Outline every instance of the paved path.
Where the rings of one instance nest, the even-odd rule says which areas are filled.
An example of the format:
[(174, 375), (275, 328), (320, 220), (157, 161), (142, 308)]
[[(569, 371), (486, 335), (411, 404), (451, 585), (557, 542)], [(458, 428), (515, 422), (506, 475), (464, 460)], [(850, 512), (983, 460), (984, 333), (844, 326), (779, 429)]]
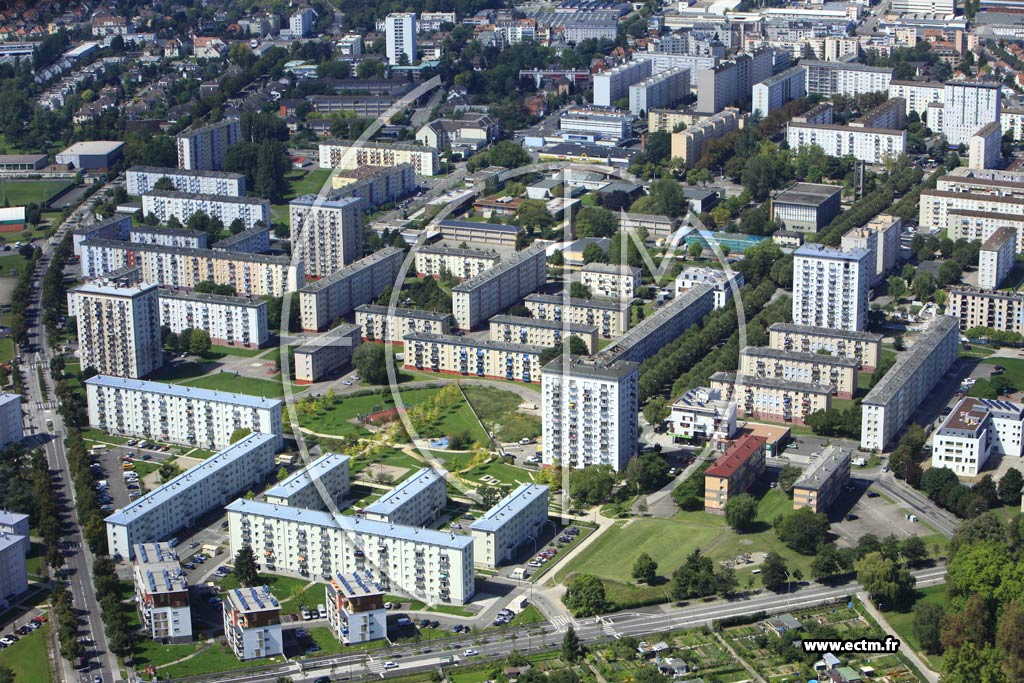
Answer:
[[(939, 683), (939, 676), (936, 672), (932, 671), (929, 664), (912, 648), (905, 641), (901, 641), (900, 652), (906, 656), (921, 672), (927, 679), (931, 683)], [(868, 612), (879, 624), (884, 629), (891, 633), (896, 633), (888, 623), (884, 616), (874, 605), (865, 591), (857, 592), (857, 596), (865, 607)]]
[(639, 505), (643, 502), (647, 507), (647, 515), (652, 517), (669, 518), (675, 515), (679, 508), (672, 496), (672, 494), (676, 487), (692, 475), (703, 463), (707, 454), (707, 449), (699, 455), (681, 472), (667, 482), (663, 487), (645, 496), (639, 496), (634, 503), (632, 509), (633, 514), (640, 515)]

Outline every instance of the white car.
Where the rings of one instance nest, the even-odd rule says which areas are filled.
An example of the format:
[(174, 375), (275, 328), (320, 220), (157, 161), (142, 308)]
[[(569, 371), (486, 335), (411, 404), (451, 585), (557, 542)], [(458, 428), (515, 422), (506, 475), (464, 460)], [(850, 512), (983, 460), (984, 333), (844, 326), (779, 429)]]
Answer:
[(480, 654), (477, 650), (473, 649), (466, 649), (463, 656), (470, 657), (476, 656)]
[(383, 665), (385, 670), (386, 669), (394, 669), (399, 667), (398, 663), (388, 660), (390, 661), (385, 661)]

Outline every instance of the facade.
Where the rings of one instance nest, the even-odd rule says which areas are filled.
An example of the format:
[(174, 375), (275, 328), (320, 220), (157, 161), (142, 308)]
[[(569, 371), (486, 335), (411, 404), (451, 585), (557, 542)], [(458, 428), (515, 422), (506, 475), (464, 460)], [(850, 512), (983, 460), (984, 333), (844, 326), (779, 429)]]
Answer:
[(447, 507), (446, 483), (444, 475), (430, 467), (424, 467), (417, 471), (412, 476), (393, 488), (376, 501), (363, 509), (362, 514), (367, 519), (398, 525), (413, 527), (429, 527)]
[(331, 193), (331, 199), (354, 198), (359, 200), (360, 211), (367, 212), (378, 206), (394, 202), (415, 192), (417, 187), (416, 172), (411, 163), (382, 167), (365, 166), (339, 173), (332, 178), (332, 184), (336, 192)]
[(863, 226), (852, 229), (843, 235), (841, 241), (841, 249), (848, 252), (857, 249), (863, 249), (869, 253), (870, 274), (872, 287), (882, 281), (895, 267), (899, 253), (903, 219), (885, 214), (880, 214)]
[(599, 140), (619, 141), (629, 137), (632, 133), (632, 123), (633, 115), (629, 112), (622, 112), (615, 108), (603, 108), (582, 107), (569, 109), (560, 115), (559, 126), (564, 140), (578, 140), (588, 142)]
[(225, 639), (238, 659), (242, 661), (282, 655), (284, 650), (282, 628), (279, 602), (265, 586), (260, 588), (235, 588), (224, 592), (223, 611), (223, 622)]
[(1001, 107), (1000, 120), (1002, 130), (1006, 133), (1012, 134), (1012, 139), (1016, 142), (1024, 140), (1024, 107), (1008, 107)]
[(912, 112), (916, 112), (919, 116), (927, 113), (931, 104), (943, 104), (945, 85), (940, 82), (930, 82), (891, 80), (888, 89), (889, 99), (903, 99), (905, 106), (905, 112), (908, 116)]
[(263, 548), (262, 569), (270, 573), (299, 577), (329, 580), (340, 572), (350, 572), (373, 568), (379, 584), (386, 592), (413, 596), (421, 600), (458, 605), (468, 603), (475, 591), (473, 568), (473, 542), (472, 537), (427, 529), (395, 525), (354, 516), (336, 515), (320, 511), (291, 508), (242, 498), (227, 505), (231, 555), (244, 545)]
[(469, 330), (476, 328), (488, 318), (520, 300), (543, 285), (547, 274), (546, 254), (544, 245), (534, 245), (501, 261), (494, 267), (452, 288), (453, 316), (459, 328)]
[(524, 304), (534, 318), (546, 320), (560, 321), (587, 326), (597, 326), (602, 338), (615, 338), (624, 334), (629, 328), (629, 302), (610, 302), (571, 298), (558, 295), (530, 294), (523, 299)]
[(749, 434), (743, 436), (731, 444), (723, 455), (710, 467), (704, 473), (705, 484), (704, 507), (705, 512), (724, 515), (729, 498), (745, 493), (759, 484), (765, 470), (765, 450), (766, 441), (764, 437)]
[(466, 242), (473, 244), (504, 247), (510, 249), (514, 248), (519, 235), (526, 229), (513, 225), (482, 223), (449, 219), (444, 219), (435, 226), (440, 230), (443, 239), (453, 242)]
[(333, 453), (326, 453), (289, 476), (264, 492), (265, 502), (296, 508), (336, 512), (341, 509), (350, 489), (350, 456)]
[(906, 131), (874, 128), (856, 128), (851, 126), (797, 123), (791, 122), (787, 128), (787, 141), (791, 149), (797, 150), (805, 146), (816, 145), (822, 148), (826, 155), (834, 157), (852, 156), (858, 160), (873, 164), (879, 164), (888, 159), (892, 159), (906, 152)]
[(590, 289), (591, 293), (597, 296), (631, 302), (635, 297), (641, 281), (641, 269), (637, 267), (593, 262), (583, 266), (581, 270), (581, 283)]
[(820, 453), (812, 454), (812, 462), (793, 486), (793, 501), (794, 509), (808, 507), (815, 513), (827, 514), (833, 504), (842, 494), (850, 479), (851, 452), (836, 445), (826, 446)]
[(356, 347), (361, 343), (361, 326), (344, 323), (337, 327), (314, 337), (306, 343), (294, 349), (294, 369), (295, 383), (301, 385), (309, 384), (321, 381), (331, 373), (343, 366), (351, 360)]
[(190, 527), (205, 514), (226, 504), (235, 495), (242, 494), (260, 482), (273, 471), (277, 439), (270, 434), (251, 434), (129, 504), (106, 518), (108, 544), (110, 555), (132, 559), (135, 548), (140, 544), (151, 543), (167, 539), (181, 529)]
[(779, 109), (792, 100), (803, 98), (806, 94), (806, 76), (805, 71), (802, 67), (798, 66), (786, 70), (754, 85), (752, 89), (752, 101), (751, 108), (752, 112), (759, 112), (762, 118)]
[(1000, 85), (996, 83), (986, 83), (966, 81), (950, 81), (945, 84), (944, 90), (942, 131), (951, 146), (963, 144), (968, 145), (971, 137), (988, 124), (1000, 121), (1001, 106)]
[(295, 199), (289, 204), (293, 249), (306, 264), (307, 273), (314, 277), (327, 277), (363, 256), (363, 248), (361, 213), (359, 200), (353, 197), (336, 199), (321, 198), (314, 195), (306, 195)]
[(136, 607), (139, 612), (140, 622), (148, 637), (159, 642), (188, 643), (192, 641), (192, 630), (188, 580), (176, 554), (167, 543), (141, 543), (134, 546), (133, 579)]
[(176, 137), (179, 169), (188, 170), (220, 171), (223, 165), (227, 148), (241, 141), (241, 125), (238, 119), (230, 119), (195, 129), (183, 131)]
[(700, 443), (710, 441), (714, 443), (723, 443), (733, 438), (736, 431), (736, 406), (734, 401), (722, 400), (722, 392), (704, 387), (688, 390), (672, 404), (670, 417), (671, 433), (674, 439)]
[(82, 253), (81, 245), (83, 241), (96, 239), (109, 240), (129, 240), (132, 224), (132, 219), (130, 215), (116, 214), (113, 218), (98, 221), (87, 226), (81, 226), (75, 229), (72, 236), (74, 254), (80, 257)]
[(854, 128), (869, 129), (898, 130), (906, 127), (906, 104), (899, 98), (894, 98), (886, 101), (872, 109), (864, 113), (855, 120), (850, 122), (849, 126)]
[(0, 605), (8, 607), (16, 602), (16, 598), (28, 590), (28, 578), (26, 560), (29, 544), (29, 537), (25, 535), (13, 534), (6, 531), (0, 534)]
[(161, 167), (135, 166), (126, 171), (126, 190), (129, 195), (140, 196), (153, 190), (158, 181), (165, 178), (173, 185), (176, 191), (194, 194), (216, 195), (224, 197), (244, 197), (246, 193), (245, 176), (241, 174), (215, 171), (191, 170)]
[(253, 228), (245, 230), (220, 240), (214, 244), (213, 249), (223, 251), (229, 251), (241, 253), (262, 254), (270, 251), (270, 227), (266, 225), (258, 225)]
[(647, 230), (649, 237), (654, 238), (668, 237), (677, 230), (679, 221), (670, 217), (648, 214), (620, 212), (619, 217), (619, 224), (620, 230), (625, 231), (633, 230), (638, 231), (642, 229)]
[(700, 322), (714, 307), (714, 287), (710, 285), (697, 285), (671, 300), (595, 356), (606, 365), (618, 360), (625, 360), (638, 363), (653, 355), (664, 346), (675, 339), (690, 327)]
[(389, 307), (365, 304), (355, 308), (355, 324), (360, 327), (363, 341), (376, 341), (394, 344), (404, 343), (404, 335), (412, 333), (423, 333), (441, 335), (449, 335), (452, 324), (452, 315), (399, 307), (389, 310)]
[(743, 348), (740, 353), (740, 372), (747, 376), (762, 378), (773, 378), (828, 386), (838, 399), (852, 399), (857, 388), (857, 375), (859, 363), (852, 359), (817, 353), (801, 353), (765, 347), (748, 347)]
[(624, 471), (629, 460), (636, 454), (638, 435), (638, 363), (620, 360), (606, 364), (592, 358), (573, 357), (568, 366), (563, 366), (563, 357), (558, 357), (542, 368), (542, 399), (543, 433), (542, 460), (545, 465), (579, 469), (592, 465), (608, 465), (618, 472)]
[(544, 351), (544, 347), (464, 336), (415, 333), (405, 335), (404, 367), (424, 371), (527, 382), (538, 382), (540, 377), (540, 354)]
[(740, 122), (739, 110), (732, 108), (725, 108), (715, 114), (689, 126), (678, 132), (672, 132), (671, 143), (671, 157), (684, 159), (687, 167), (691, 167), (699, 160), (706, 146), (713, 140), (739, 128)]
[(140, 226), (131, 228), (127, 241), (135, 243), (187, 248), (203, 249), (207, 248), (207, 233), (194, 230), (161, 227)]
[(959, 289), (950, 289), (947, 301), (948, 314), (959, 319), (960, 329), (964, 331), (977, 327), (991, 328), (995, 330), (1024, 334), (1024, 296), (1018, 293), (981, 292)]
[(820, 410), (828, 410), (831, 406), (831, 388), (825, 385), (721, 372), (715, 372), (710, 379), (711, 388), (719, 390), (724, 398), (735, 402), (738, 416), (786, 423), (805, 424), (807, 416)]
[(727, 61), (720, 62), (711, 67), (696, 71), (696, 80), (698, 97), (696, 107), (697, 111), (705, 113), (716, 113), (722, 111), (725, 107), (737, 105), (751, 98), (753, 85), (772, 75), (773, 65), (773, 55), (771, 50), (758, 50), (752, 53), (742, 53)]
[(297, 289), (304, 280), (303, 263), (292, 264), (290, 257), (214, 250), (136, 244), (111, 240), (84, 240), (81, 244), (81, 272), (84, 279), (97, 279), (128, 267), (139, 267), (141, 281), (166, 287), (193, 289), (201, 282), (209, 281), (232, 286), (239, 296), (283, 296), (285, 292)]
[(794, 269), (792, 319), (795, 324), (852, 331), (863, 331), (867, 326), (869, 291), (872, 265), (868, 251), (859, 248), (848, 251), (837, 249), (815, 243), (802, 245), (794, 253)]
[(899, 354), (894, 365), (871, 390), (862, 402), (862, 416), (861, 449), (883, 451), (893, 441), (934, 387), (957, 360), (959, 329), (957, 319), (943, 314), (931, 321), (909, 350)]
[(993, 230), (1003, 221), (1015, 222), (1024, 211), (1024, 197), (995, 195), (971, 192), (940, 190), (921, 191), (919, 215), (920, 227), (929, 229), (933, 227), (948, 229), (947, 225), (960, 235)]
[(941, 425), (932, 436), (932, 467), (944, 467), (950, 469), (959, 476), (971, 477), (979, 475), (992, 455), (1012, 456), (1018, 458), (1022, 456), (1022, 433), (1024, 429), (1024, 408), (1008, 401), (967, 397), (962, 399), (944, 419)]
[(698, 285), (711, 285), (714, 289), (714, 308), (724, 308), (733, 297), (733, 283), (738, 290), (744, 286), (743, 274), (738, 271), (725, 271), (707, 267), (687, 267), (676, 277), (675, 284), (676, 297)]
[(155, 284), (136, 287), (119, 287), (88, 283), (76, 287), (68, 293), (69, 309), (74, 311), (78, 329), (78, 354), (82, 368), (93, 368), (100, 374), (132, 378), (144, 377), (162, 366), (164, 360), (161, 334), (158, 289)]
[(75, 143), (55, 156), (55, 162), (59, 165), (67, 165), (78, 170), (107, 170), (117, 162), (122, 155), (124, 143), (119, 141), (84, 141)]
[(387, 247), (298, 290), (302, 330), (309, 332), (326, 329), (333, 322), (350, 313), (357, 307), (374, 301), (390, 286), (394, 285), (402, 266), (405, 252), (393, 247)]
[(593, 104), (597, 106), (610, 107), (618, 100), (629, 95), (629, 87), (646, 79), (652, 75), (652, 63), (648, 61), (632, 61), (593, 75)]
[(690, 93), (690, 72), (688, 68), (676, 67), (653, 75), (629, 86), (629, 108), (631, 113), (638, 117), (642, 117), (653, 108), (675, 106)]
[(268, 342), (267, 301), (166, 289), (160, 289), (158, 295), (160, 325), (169, 327), (176, 335), (185, 329), (200, 329), (209, 333), (212, 344), (253, 348), (260, 348)]
[(875, 92), (887, 92), (892, 78), (892, 68), (867, 66), (854, 62), (829, 62), (802, 60), (799, 65), (806, 68), (806, 93), (828, 96), (839, 94), (850, 96)]
[(505, 563), (514, 561), (518, 550), (531, 541), (536, 545), (541, 532), (548, 523), (548, 486), (529, 483), (523, 483), (470, 525), (470, 529), (474, 542), (474, 559), (477, 564), (493, 569)]
[(994, 168), (998, 163), (1001, 156), (1002, 136), (1002, 127), (997, 120), (984, 126), (970, 136), (968, 144), (968, 168), (985, 169)]
[(384, 591), (369, 569), (364, 570), (337, 574), (326, 584), (325, 591), (328, 624), (336, 638), (341, 642), (349, 645), (387, 638), (387, 614), (384, 604)]
[(22, 398), (20, 394), (8, 393), (0, 393), (0, 449), (12, 443), (20, 442), (24, 437), (24, 424), (21, 406)]
[(788, 230), (804, 232), (816, 232), (832, 221), (840, 212), (841, 196), (842, 188), (838, 186), (797, 182), (773, 197), (771, 202), (772, 220), (778, 222)]
[(978, 285), (981, 289), (994, 290), (998, 288), (1002, 282), (1012, 271), (1015, 263), (1017, 232), (1014, 228), (1004, 226), (997, 229), (982, 245), (979, 251)]
[(858, 361), (861, 371), (874, 372), (880, 363), (882, 335), (868, 333), (807, 326), (781, 322), (772, 324), (768, 329), (770, 347), (781, 350), (808, 353), (820, 353), (825, 352), (838, 357), (849, 358)]
[(213, 449), (225, 448), (230, 444), (231, 436), (236, 429), (248, 429), (253, 432), (272, 436), (275, 449), (282, 447), (282, 400), (191, 387), (98, 375), (86, 380), (86, 387), (89, 419), (92, 426), (108, 433)]
[(499, 315), (490, 318), (490, 339), (510, 343), (518, 343), (532, 346), (551, 347), (560, 345), (566, 339), (572, 336), (580, 338), (586, 345), (589, 353), (597, 352), (598, 336), (598, 328), (593, 325), (582, 325), (569, 322), (539, 319), (527, 317)]
[(412, 65), (417, 61), (417, 22), (415, 13), (391, 13), (386, 16), (385, 21), (386, 55), (391, 66), (403, 64)]
[(242, 221), (247, 230), (259, 225), (270, 226), (270, 206), (267, 200), (243, 197), (233, 197), (217, 195), (204, 195), (173, 191), (152, 190), (142, 195), (143, 215), (153, 214), (163, 223), (167, 223), (173, 215), (183, 224), (187, 224), (190, 217), (196, 213), (203, 212), (211, 218), (219, 218), (225, 225), (229, 225), (237, 219)]
[(501, 131), (500, 121), (487, 114), (467, 113), (459, 119), (436, 119), (426, 124), (416, 132), (416, 140), (422, 145), (436, 149), (442, 153), (448, 147), (467, 156), (499, 138)]
[(496, 265), (500, 261), (500, 256), (496, 251), (488, 250), (461, 249), (439, 246), (423, 246), (415, 252), (415, 269), (418, 277), (433, 277), (437, 280), (445, 275), (457, 278), (461, 281), (473, 278)]
[(403, 164), (411, 164), (418, 175), (429, 176), (437, 174), (439, 169), (438, 153), (436, 149), (420, 146), (396, 143), (360, 142), (357, 147), (351, 143), (328, 142), (319, 144), (319, 168), (332, 169), (338, 167), (345, 169), (353, 169), (365, 166), (378, 166), (391, 167)]

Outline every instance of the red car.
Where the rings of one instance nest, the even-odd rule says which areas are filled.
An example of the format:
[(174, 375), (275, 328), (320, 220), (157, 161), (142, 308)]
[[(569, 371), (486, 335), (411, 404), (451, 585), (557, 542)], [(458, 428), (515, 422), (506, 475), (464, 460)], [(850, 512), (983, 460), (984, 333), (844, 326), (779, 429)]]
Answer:
[(46, 615), (38, 615), (32, 619), (32, 621), (41, 624), (47, 623), (48, 619)]

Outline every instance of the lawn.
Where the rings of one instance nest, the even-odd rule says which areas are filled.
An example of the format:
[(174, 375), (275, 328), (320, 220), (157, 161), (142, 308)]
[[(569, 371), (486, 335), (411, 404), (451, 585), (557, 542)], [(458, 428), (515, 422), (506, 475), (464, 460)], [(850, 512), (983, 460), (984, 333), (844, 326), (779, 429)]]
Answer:
[[(172, 678), (182, 678), (245, 668), (247, 663), (240, 662), (235, 655), (226, 645), (215, 644), (208, 647), (192, 658), (166, 668), (161, 672), (164, 679)], [(275, 657), (259, 660), (255, 663), (260, 666), (282, 662), (282, 657)]]
[(158, 674), (164, 673), (159, 669), (166, 664), (190, 655), (194, 653), (205, 645), (201, 642), (163, 645), (159, 642), (148, 638), (139, 638), (135, 644), (134, 653), (134, 662), (137, 669), (144, 669), (148, 665), (152, 665), (158, 669)]
[[(942, 672), (943, 655), (928, 655), (920, 649), (920, 644), (913, 631), (914, 610), (905, 612), (886, 612), (884, 616), (886, 620), (899, 637), (929, 662), (933, 670)], [(948, 611), (950, 607), (946, 585), (937, 585), (918, 590), (914, 607), (925, 604), (938, 604)]]
[(1011, 381), (1013, 385), (1019, 388), (1024, 387), (1024, 359), (1014, 358), (992, 358), (982, 360), (980, 364), (991, 365), (1000, 365), (1005, 368), (1005, 376)]
[(534, 439), (542, 434), (540, 416), (523, 414), (518, 411), (522, 401), (519, 395), (513, 392), (486, 386), (467, 385), (463, 387), (464, 394), (486, 428), (500, 440), (506, 442), (516, 442), (524, 438)]
[(435, 604), (427, 608), (426, 611), (431, 612), (446, 614), (457, 616), (470, 617), (476, 614), (460, 606), (452, 605)]
[(46, 564), (46, 547), (38, 543), (31, 543), (29, 553), (26, 559), (26, 567), (29, 577), (45, 581), (48, 577), (48, 570)]
[(22, 206), (30, 203), (43, 204), (61, 192), (71, 184), (68, 180), (12, 180), (0, 182), (0, 194), (9, 206)]
[(219, 359), (228, 356), (255, 357), (265, 352), (267, 348), (250, 348), (231, 346), (213, 345), (210, 350), (202, 356), (207, 359)]
[[(259, 584), (269, 586), (272, 593), (282, 604), (282, 609), (287, 611), (284, 605), (290, 599), (302, 595), (309, 582), (305, 580), (296, 578), (272, 575), (259, 574)], [(233, 573), (230, 573), (218, 583), (222, 590), (230, 590), (239, 586), (237, 578)], [(321, 600), (323, 589), (321, 585)]]
[(280, 398), (284, 396), (283, 384), (279, 381), (248, 377), (229, 372), (220, 372), (184, 381), (179, 383), (184, 385), (241, 394), (271, 398)]
[(22, 638), (13, 645), (0, 652), (0, 664), (11, 668), (14, 672), (16, 682), (40, 682), (53, 680), (53, 673), (50, 668), (46, 643), (49, 637), (50, 627), (48, 623), (35, 632)]
[(284, 198), (288, 200), (293, 199), (297, 196), (308, 194), (318, 194), (331, 175), (331, 169), (315, 169), (307, 172), (300, 171), (289, 173), (286, 177), (289, 183), (289, 192), (286, 193)]
[(200, 361), (192, 361), (178, 362), (172, 365), (166, 365), (158, 370), (154, 375), (154, 380), (172, 383), (177, 383), (192, 379), (202, 377), (216, 368), (212, 361), (202, 360)]
[(27, 267), (28, 259), (15, 252), (0, 256), (0, 277), (19, 277)]

